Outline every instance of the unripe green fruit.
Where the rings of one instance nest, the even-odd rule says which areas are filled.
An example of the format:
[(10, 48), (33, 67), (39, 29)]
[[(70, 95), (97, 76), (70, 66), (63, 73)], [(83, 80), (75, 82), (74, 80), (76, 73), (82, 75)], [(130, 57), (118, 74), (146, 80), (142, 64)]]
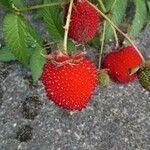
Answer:
[(146, 64), (143, 68), (139, 69), (138, 74), (138, 78), (140, 83), (143, 87), (144, 88), (150, 92), (150, 66), (148, 64), (150, 63), (144, 63)]
[(102, 87), (107, 86), (108, 86), (110, 81), (110, 78), (107, 71), (105, 70), (100, 70), (99, 75), (99, 82), (100, 86), (104, 86)]

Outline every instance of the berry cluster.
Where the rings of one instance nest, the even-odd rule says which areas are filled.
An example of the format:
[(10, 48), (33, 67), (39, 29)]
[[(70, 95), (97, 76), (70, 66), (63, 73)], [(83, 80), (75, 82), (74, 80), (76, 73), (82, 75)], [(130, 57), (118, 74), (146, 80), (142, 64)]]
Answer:
[[(105, 73), (110, 76), (110, 78), (119, 83), (127, 83), (134, 80), (137, 76), (137, 72), (130, 74), (129, 71), (131, 69), (140, 66), (143, 62), (143, 60), (139, 54), (133, 46), (128, 46), (120, 49), (116, 51), (111, 52), (106, 55), (103, 61), (102, 67), (104, 71), (98, 70), (96, 67), (89, 59), (82, 55), (77, 55), (75, 54), (70, 56), (66, 54), (56, 55), (46, 63), (44, 67), (43, 72), (41, 79), (45, 87), (47, 94), (48, 98), (52, 100), (55, 104), (65, 109), (72, 110), (81, 110), (85, 108), (91, 97), (95, 89), (98, 82), (98, 78), (100, 79), (99, 83), (106, 83), (102, 81), (105, 77)], [(77, 42), (87, 42), (91, 40), (95, 35), (99, 26), (100, 16), (96, 9), (93, 8), (87, 1), (83, 0), (78, 0), (74, 2), (69, 29), (69, 34), (70, 38), (71, 38)], [(140, 70), (139, 76), (141, 82), (143, 76), (146, 76), (146, 73), (149, 72), (149, 69), (146, 69), (144, 74)], [(66, 7), (66, 12), (65, 21), (67, 17), (68, 8), (68, 4)], [(146, 84), (143, 84), (144, 87)]]

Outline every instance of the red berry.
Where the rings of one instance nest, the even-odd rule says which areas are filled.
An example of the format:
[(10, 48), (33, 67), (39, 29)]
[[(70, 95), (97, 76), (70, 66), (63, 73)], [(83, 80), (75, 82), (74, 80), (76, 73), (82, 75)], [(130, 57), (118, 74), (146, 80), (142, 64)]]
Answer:
[[(55, 104), (65, 109), (72, 110), (80, 110), (85, 107), (89, 101), (95, 89), (97, 82), (97, 70), (95, 66), (91, 61), (86, 58), (84, 58), (75, 64), (70, 64), (66, 63), (61, 66), (54, 65), (51, 61), (49, 61), (45, 64), (42, 76), (42, 78), (41, 78), (46, 90), (48, 98), (52, 100)], [(60, 58), (60, 63), (64, 63), (61, 60)], [(69, 56), (67, 60), (71, 59)]]
[(130, 75), (129, 74), (129, 69), (133, 68), (139, 65), (143, 62), (141, 57), (140, 56), (134, 48), (130, 46), (123, 48), (117, 51), (108, 53), (104, 59), (103, 66), (103, 68), (105, 68), (109, 69), (109, 74), (112, 79), (121, 83), (126, 83), (135, 79), (137, 75), (136, 74)]
[(82, 0), (83, 1), (78, 1), (74, 3), (74, 5), (71, 16), (71, 20), (69, 30), (69, 36), (76, 41), (85, 42), (87, 42), (91, 40), (95, 35), (99, 25), (99, 14), (93, 7), (89, 5), (86, 1)]

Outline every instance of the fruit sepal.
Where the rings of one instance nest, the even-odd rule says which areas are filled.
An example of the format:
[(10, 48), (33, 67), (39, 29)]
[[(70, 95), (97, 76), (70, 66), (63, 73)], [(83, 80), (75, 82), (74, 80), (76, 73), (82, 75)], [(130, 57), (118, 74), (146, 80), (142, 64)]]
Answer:
[(85, 56), (85, 52), (83, 51), (79, 51), (73, 54), (74, 55), (69, 55), (64, 53), (60, 50), (58, 50), (56, 51), (51, 54), (42, 54), (41, 52), (41, 55), (49, 61), (52, 61), (50, 62), (58, 67), (68, 64), (73, 65), (78, 64)]

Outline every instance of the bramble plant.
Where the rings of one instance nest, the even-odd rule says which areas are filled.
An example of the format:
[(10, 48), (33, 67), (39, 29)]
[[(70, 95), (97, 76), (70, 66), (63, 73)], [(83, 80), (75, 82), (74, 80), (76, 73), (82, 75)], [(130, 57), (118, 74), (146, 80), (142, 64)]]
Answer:
[[(99, 83), (103, 85), (103, 86), (108, 85), (109, 79), (109, 74), (112, 79), (116, 78), (125, 82), (126, 83), (134, 79), (140, 70), (140, 76), (141, 74), (141, 67), (145, 62), (144, 58), (132, 40), (136, 38), (141, 30), (145, 27), (150, 25), (150, 0), (111, 0), (107, 1), (101, 0), (43, 0), (40, 4), (29, 6), (22, 0), (0, 0), (0, 8), (5, 9), (6, 13), (3, 22), (3, 30), (5, 41), (5, 46), (0, 49), (0, 61), (5, 62), (17, 60), (26, 66), (31, 69), (33, 80), (35, 82), (41, 79), (46, 89), (48, 97), (53, 99), (52, 100), (57, 104), (65, 109), (78, 110), (85, 106), (92, 94), (96, 86), (97, 77), (100, 79)], [(53, 52), (49, 54), (47, 49), (51, 46), (48, 40), (45, 44), (45, 41), (36, 28), (32, 26), (26, 15), (26, 13), (30, 15), (33, 11), (39, 16), (41, 17), (45, 27), (54, 43), (57, 44), (57, 49), (53, 50)], [(84, 48), (77, 52), (77, 45), (81, 44), (83, 48), (86, 43), (95, 48), (99, 50), (99, 65), (96, 72), (87, 72), (90, 67), (95, 70), (94, 65), (91, 61), (86, 59), (84, 55), (86, 51)], [(120, 49), (121, 47), (125, 47), (125, 49), (132, 50), (131, 55), (126, 53), (126, 57), (124, 57), (125, 53), (121, 54), (119, 52), (119, 58), (113, 51), (113, 59), (118, 58), (114, 61), (110, 60), (103, 65), (102, 58), (105, 44), (112, 42), (114, 43), (114, 49)], [(132, 17), (128, 18), (127, 11), (131, 11), (131, 8), (133, 12)], [(146, 78), (149, 82), (150, 72), (147, 68)], [(61, 88), (65, 88), (64, 81), (67, 85), (67, 90), (69, 94), (67, 95), (66, 91)], [(140, 58), (138, 62), (131, 62), (134, 59)], [(75, 71), (77, 75), (79, 70), (81, 75), (76, 77)], [(148, 86), (149, 91), (150, 83), (143, 84)], [(84, 80), (87, 82), (80, 81), (80, 76)], [(58, 87), (57, 83), (56, 78), (60, 81)], [(122, 67), (121, 59), (123, 59), (124, 63)], [(55, 79), (53, 77), (56, 72), (57, 75)], [(47, 81), (47, 79), (52, 79), (55, 81)], [(79, 96), (75, 97), (78, 93), (80, 93)], [(85, 65), (85, 69), (81, 68)], [(79, 90), (83, 90), (83, 92), (79, 92)], [(75, 84), (79, 86), (72, 86)], [(49, 70), (47, 69), (52, 69), (53, 71)], [(122, 70), (126, 70), (123, 73)], [(90, 91), (86, 91), (87, 88)]]

